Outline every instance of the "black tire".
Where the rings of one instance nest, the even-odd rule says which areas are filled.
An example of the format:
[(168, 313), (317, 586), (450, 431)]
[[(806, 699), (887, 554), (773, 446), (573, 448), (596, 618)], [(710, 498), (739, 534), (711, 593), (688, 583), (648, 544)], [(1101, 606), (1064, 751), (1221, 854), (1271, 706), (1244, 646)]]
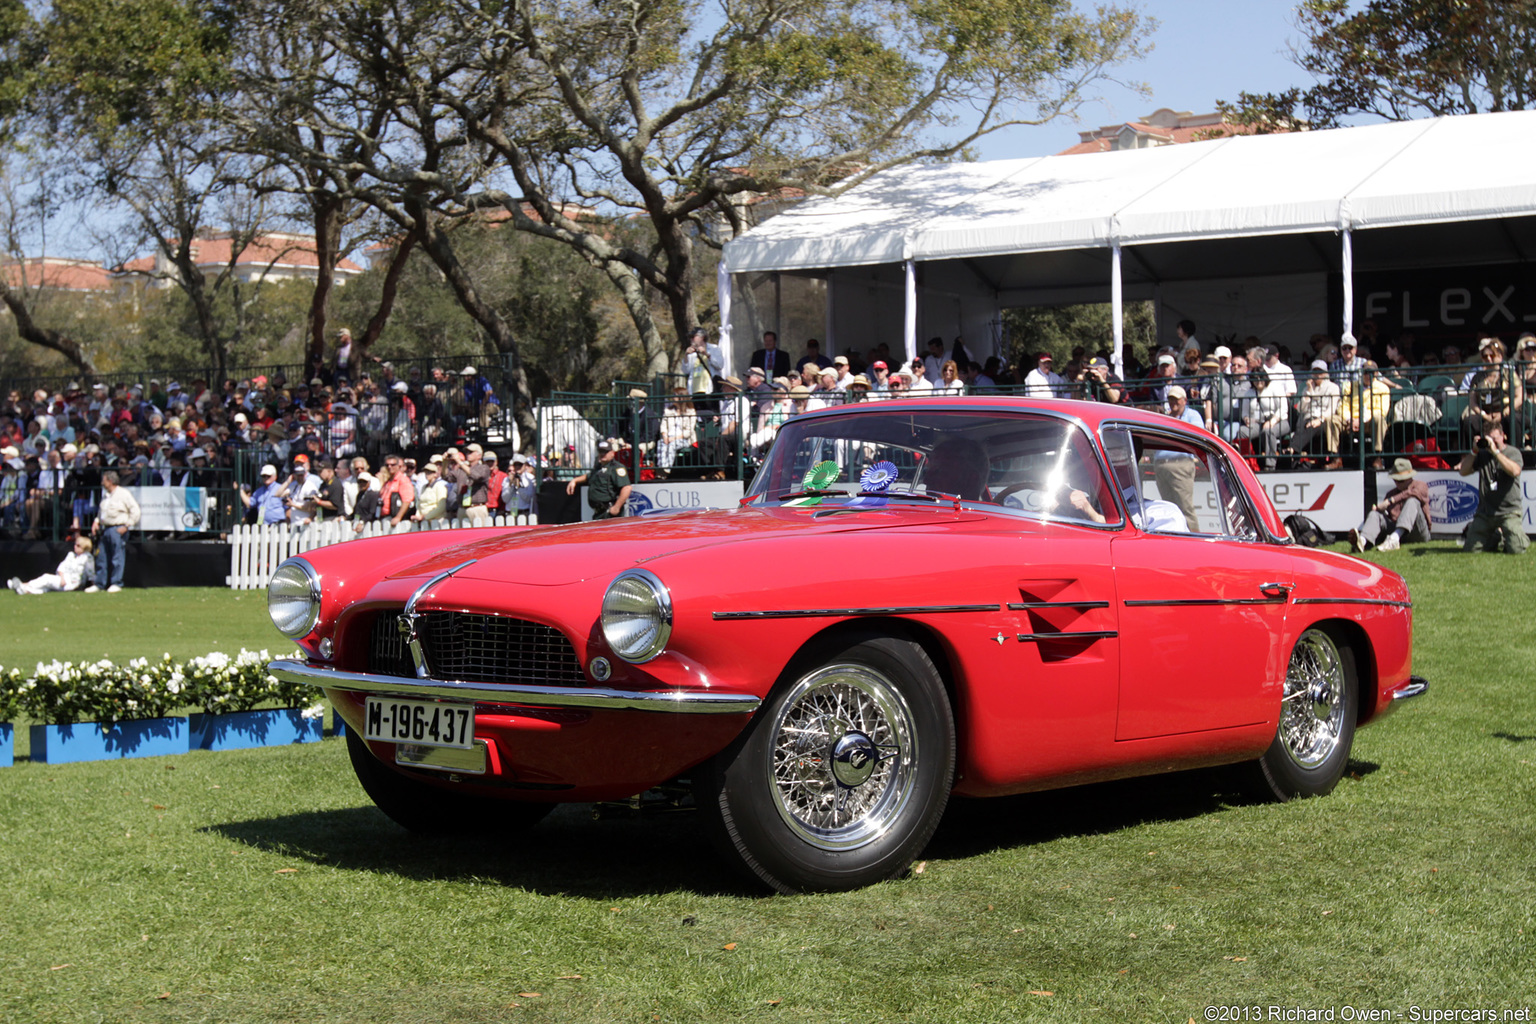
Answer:
[(1299, 797), (1327, 795), (1335, 787), (1347, 765), (1358, 716), (1358, 677), (1353, 649), (1328, 627), (1316, 626), (1305, 631), (1297, 641), (1288, 666), (1276, 737), (1257, 765), (1268, 794), (1281, 801)]
[(499, 799), (459, 792), (436, 786), (394, 770), (379, 761), (356, 732), (349, 727), (346, 733), (349, 757), (360, 784), (377, 807), (397, 824), (414, 833), (424, 835), (467, 835), (500, 836), (520, 832), (538, 823), (554, 809), (554, 804)]
[(717, 847), (726, 859), (778, 892), (841, 891), (902, 875), (928, 842), (947, 804), (955, 771), (955, 728), (948, 695), (933, 663), (920, 645), (907, 639), (868, 634), (813, 648), (792, 662), (745, 733), (700, 771), (695, 796)]

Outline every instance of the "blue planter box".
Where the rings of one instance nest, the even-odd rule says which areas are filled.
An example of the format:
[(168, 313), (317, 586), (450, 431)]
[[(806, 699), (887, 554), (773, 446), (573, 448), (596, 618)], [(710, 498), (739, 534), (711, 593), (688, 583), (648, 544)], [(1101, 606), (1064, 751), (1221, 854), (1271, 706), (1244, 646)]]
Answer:
[(323, 720), (319, 718), (304, 718), (299, 708), (284, 708), (213, 715), (200, 713), (191, 715), (189, 721), (189, 750), (230, 750), (320, 741), (323, 731)]
[(91, 722), (62, 725), (34, 725), (30, 726), (31, 760), (36, 763), (58, 764), (85, 761), (184, 754), (187, 750), (187, 718), (177, 716), (117, 722), (109, 726)]
[(10, 723), (0, 723), (0, 767), (11, 767), (14, 763), (14, 726)]

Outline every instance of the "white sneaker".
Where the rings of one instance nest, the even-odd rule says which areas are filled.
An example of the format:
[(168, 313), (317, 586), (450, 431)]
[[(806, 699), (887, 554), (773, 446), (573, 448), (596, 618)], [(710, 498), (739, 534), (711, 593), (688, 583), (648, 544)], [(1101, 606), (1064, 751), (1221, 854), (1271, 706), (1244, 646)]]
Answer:
[(108, 593), (117, 593), (121, 591), (123, 587), (114, 584), (108, 587), (107, 590)]
[(1399, 549), (1400, 545), (1399, 535), (1394, 530), (1388, 537), (1381, 541), (1377, 548), (1380, 551), (1390, 551)]
[(93, 584), (84, 589), (83, 593), (95, 593), (100, 592), (101, 588)]
[(1361, 535), (1357, 529), (1351, 529), (1348, 534), (1352, 552), (1363, 553), (1366, 547), (1365, 543), (1362, 539)]

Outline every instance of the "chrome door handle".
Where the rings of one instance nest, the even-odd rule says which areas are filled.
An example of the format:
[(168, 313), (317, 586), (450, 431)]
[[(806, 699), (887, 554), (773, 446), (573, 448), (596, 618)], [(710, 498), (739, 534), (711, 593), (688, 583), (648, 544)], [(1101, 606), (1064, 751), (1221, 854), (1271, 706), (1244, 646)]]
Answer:
[(1279, 582), (1268, 582), (1260, 585), (1260, 590), (1266, 597), (1277, 598), (1283, 600), (1287, 598), (1292, 588), (1287, 584)]

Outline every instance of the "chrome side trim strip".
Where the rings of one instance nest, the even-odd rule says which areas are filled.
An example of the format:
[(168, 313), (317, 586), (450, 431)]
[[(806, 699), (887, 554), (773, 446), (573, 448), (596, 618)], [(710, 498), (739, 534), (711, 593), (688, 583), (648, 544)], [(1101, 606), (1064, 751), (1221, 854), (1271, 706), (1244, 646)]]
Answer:
[(1271, 598), (1225, 599), (1140, 600), (1126, 600), (1122, 603), (1127, 607), (1181, 607), (1204, 606), (1284, 604), (1286, 599), (1282, 596)]
[(1119, 632), (1112, 630), (1105, 631), (1094, 631), (1047, 633), (1018, 634), (1017, 639), (1021, 642), (1044, 642), (1106, 639), (1117, 638)]
[(1016, 602), (1006, 604), (1007, 610), (1020, 610), (1060, 608), (1097, 609), (1110, 608), (1110, 602), (1102, 600), (1085, 600), (1079, 601)]
[(1412, 608), (1412, 601), (1397, 601), (1386, 599), (1352, 598), (1316, 597), (1312, 598), (1295, 598), (1292, 603), (1298, 605), (1331, 604), (1358, 605)]
[(614, 710), (664, 711), (690, 713), (738, 714), (754, 712), (762, 701), (750, 693), (682, 690), (634, 691), (600, 688), (484, 683), (401, 677), (343, 671), (294, 660), (277, 660), (270, 663), (267, 670), (281, 680), (304, 685), (367, 693), (383, 693), (418, 699), (436, 699)]
[(897, 615), (979, 612), (993, 612), (1001, 610), (1000, 605), (992, 604), (855, 608), (797, 609), (721, 612), (712, 612), (712, 619), (718, 621), (752, 619), (827, 617)]
[(1393, 702), (1409, 699), (1423, 695), (1429, 688), (1429, 683), (1425, 678), (1411, 675), (1409, 683), (1393, 691), (1391, 695)]

